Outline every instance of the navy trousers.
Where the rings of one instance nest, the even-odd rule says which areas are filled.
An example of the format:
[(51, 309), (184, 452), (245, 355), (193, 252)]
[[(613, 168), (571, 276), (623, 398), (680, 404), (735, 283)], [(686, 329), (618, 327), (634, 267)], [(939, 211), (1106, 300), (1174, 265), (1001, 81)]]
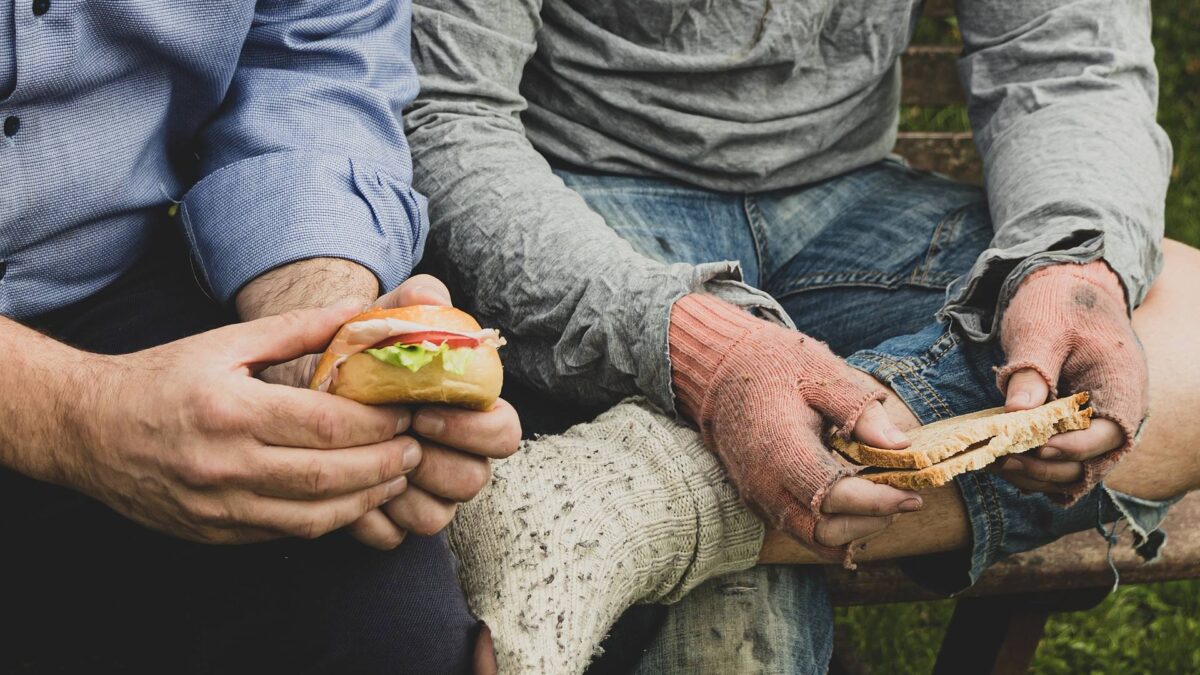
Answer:
[[(0, 610), (5, 628), (0, 636), (0, 673), (104, 672), (203, 673), (468, 673), (476, 627), (456, 580), (456, 562), (443, 537), (409, 536), (397, 550), (379, 553), (337, 533), (312, 541), (286, 540), (267, 544), (219, 547), (189, 543), (145, 530), (89, 498), (0, 469)], [(131, 272), (92, 298), (29, 322), (35, 327), (66, 342), (97, 353), (127, 353), (168, 342), (234, 321), (231, 315), (208, 298), (193, 279), (188, 256), (174, 235), (162, 234)]]

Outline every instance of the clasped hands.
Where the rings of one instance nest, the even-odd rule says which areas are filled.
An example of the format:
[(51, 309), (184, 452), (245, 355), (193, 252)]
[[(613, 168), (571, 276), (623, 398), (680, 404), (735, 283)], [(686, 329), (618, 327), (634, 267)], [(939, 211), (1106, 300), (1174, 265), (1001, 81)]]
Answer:
[[(143, 525), (186, 539), (210, 543), (255, 542), (287, 536), (313, 538), (344, 527), (363, 543), (382, 550), (396, 547), (408, 531), (429, 535), (447, 526), (460, 502), (471, 499), (490, 479), (490, 460), (516, 451), (521, 431), (515, 410), (503, 400), (484, 413), (431, 405), (413, 408), (362, 405), (336, 396), (288, 385), (305, 383), (313, 362), (297, 359), (321, 351), (344, 322), (364, 308), (355, 300), (320, 309), (300, 309), (220, 328), (144, 351), (122, 356), (82, 355), (80, 367), (88, 369), (87, 390), (79, 393), (89, 413), (69, 418), (65, 438), (43, 479), (75, 487)], [(449, 304), (449, 293), (439, 281), (422, 274), (379, 299), (377, 305)]]

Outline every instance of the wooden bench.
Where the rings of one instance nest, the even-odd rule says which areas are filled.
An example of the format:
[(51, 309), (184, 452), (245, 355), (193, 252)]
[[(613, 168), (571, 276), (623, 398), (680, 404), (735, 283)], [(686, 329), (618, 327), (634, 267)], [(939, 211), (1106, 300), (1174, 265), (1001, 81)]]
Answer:
[[(1107, 596), (1114, 584), (1104, 539), (1092, 530), (1069, 536), (1049, 545), (998, 563), (958, 599), (934, 669), (935, 674), (1022, 673), (1028, 670), (1050, 613), (1091, 609)], [(1169, 542), (1158, 562), (1142, 565), (1131, 547), (1128, 533), (1112, 550), (1122, 585), (1200, 578), (1200, 494), (1194, 492), (1174, 507), (1164, 529), (1169, 533)], [(964, 105), (955, 62), (962, 46), (947, 44), (922, 44), (909, 47), (902, 60), (902, 105), (911, 108), (941, 108)], [(895, 150), (918, 169), (936, 171), (967, 182), (982, 183), (982, 168), (969, 131), (907, 131), (900, 133)], [(841, 606), (934, 600), (939, 598), (910, 581), (894, 563), (863, 563), (855, 573), (829, 566), (828, 573), (834, 603)], [(953, 0), (927, 0), (923, 21), (939, 23), (946, 32), (952, 32)], [(851, 655), (836, 654), (831, 672), (851, 674), (858, 670)]]

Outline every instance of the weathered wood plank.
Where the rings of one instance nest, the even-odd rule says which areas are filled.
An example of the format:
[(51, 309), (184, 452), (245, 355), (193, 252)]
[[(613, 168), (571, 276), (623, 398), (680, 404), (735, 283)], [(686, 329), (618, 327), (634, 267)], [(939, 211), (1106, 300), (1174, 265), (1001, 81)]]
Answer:
[[(1039, 549), (1022, 554), (996, 564), (963, 596), (976, 597), (1038, 592), (1050, 589), (1102, 588), (1112, 585), (1112, 574), (1107, 561), (1107, 546), (1095, 531), (1075, 533)], [(1120, 572), (1122, 585), (1200, 578), (1200, 511), (1200, 491), (1189, 495), (1173, 507), (1164, 529), (1170, 534), (1161, 559), (1152, 564), (1142, 564), (1129, 545), (1130, 536), (1127, 532), (1113, 551), (1114, 560)], [(856, 572), (848, 572), (832, 566), (826, 567), (834, 603), (840, 605), (875, 604), (936, 599), (937, 597), (913, 583), (892, 563), (862, 563)]]
[(909, 47), (901, 57), (902, 88), (901, 93), (902, 104), (911, 105), (936, 106), (962, 104), (965, 100), (958, 76), (956, 62), (962, 47), (950, 45), (915, 45)]
[(954, 0), (926, 0), (922, 14), (924, 16), (932, 18), (947, 18), (955, 15)]
[(983, 176), (982, 165), (970, 133), (966, 132), (901, 132), (898, 137), (894, 151), (904, 157), (916, 168), (928, 171), (935, 171), (969, 183), (981, 184)]

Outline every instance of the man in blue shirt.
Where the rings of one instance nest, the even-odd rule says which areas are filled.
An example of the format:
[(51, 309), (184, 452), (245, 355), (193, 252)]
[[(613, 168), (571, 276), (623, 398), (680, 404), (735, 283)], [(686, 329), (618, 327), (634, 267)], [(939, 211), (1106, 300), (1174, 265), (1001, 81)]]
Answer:
[(121, 664), (166, 672), (451, 672), (466, 669), (475, 625), (455, 584), (453, 559), (436, 533), (487, 481), (488, 459), (514, 451), (520, 427), (507, 403), (488, 413), (368, 407), (294, 386), (341, 322), (369, 303), (450, 302), (446, 288), (428, 276), (409, 278), (427, 232), (423, 198), (412, 189), (409, 150), (396, 116), (418, 87), (408, 52), (410, 3), (384, 0), (301, 0), (219, 3), (18, 0), (0, 6), (0, 347), (9, 359), (0, 377), (0, 532), (6, 548), (0, 574), (7, 615), (23, 625), (7, 637), (43, 662), (54, 660), (65, 640), (79, 653), (110, 652)]

